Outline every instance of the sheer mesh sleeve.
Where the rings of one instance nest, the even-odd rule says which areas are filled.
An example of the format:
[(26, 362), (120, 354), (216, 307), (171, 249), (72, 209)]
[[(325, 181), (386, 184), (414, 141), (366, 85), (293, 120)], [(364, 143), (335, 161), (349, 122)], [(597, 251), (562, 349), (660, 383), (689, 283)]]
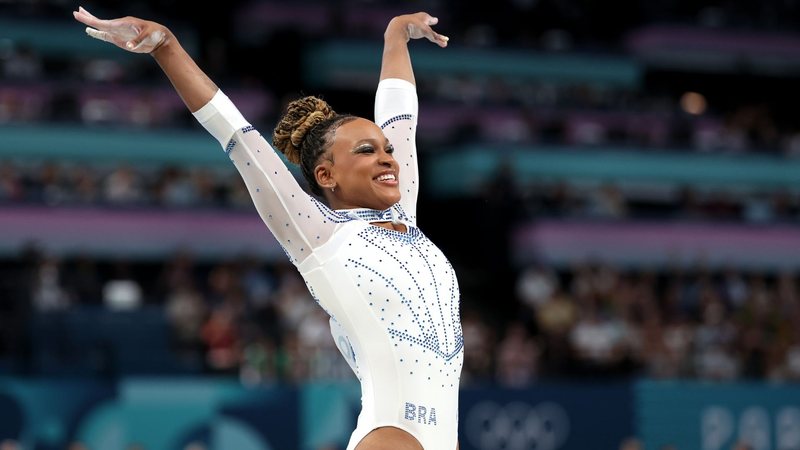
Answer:
[(226, 96), (219, 91), (214, 99), (194, 114), (204, 127), (220, 142), (244, 181), (261, 218), (282, 246), (292, 262), (296, 265), (302, 262), (314, 249), (327, 241), (335, 230), (337, 216), (326, 206), (305, 192), (271, 146), (254, 127), (250, 126)]
[(385, 135), (395, 148), (394, 156), (400, 166), (399, 185), (401, 196), (400, 205), (411, 222), (416, 224), (416, 204), (419, 190), (417, 157), (415, 136), (416, 132), (418, 109), (418, 100), (415, 86), (406, 80), (398, 79), (384, 79), (378, 85), (375, 101), (375, 121), (382, 129)]

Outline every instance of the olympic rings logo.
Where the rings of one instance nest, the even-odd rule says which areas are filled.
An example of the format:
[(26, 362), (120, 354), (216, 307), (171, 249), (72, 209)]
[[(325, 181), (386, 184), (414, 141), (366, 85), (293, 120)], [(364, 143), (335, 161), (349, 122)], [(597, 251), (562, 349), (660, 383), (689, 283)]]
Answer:
[(502, 405), (489, 401), (482, 401), (470, 408), (466, 415), (465, 426), (465, 436), (469, 443), (477, 449), (486, 450), (555, 450), (561, 447), (569, 436), (570, 422), (565, 409), (556, 403), (546, 402), (534, 406), (527, 403), (517, 401)]

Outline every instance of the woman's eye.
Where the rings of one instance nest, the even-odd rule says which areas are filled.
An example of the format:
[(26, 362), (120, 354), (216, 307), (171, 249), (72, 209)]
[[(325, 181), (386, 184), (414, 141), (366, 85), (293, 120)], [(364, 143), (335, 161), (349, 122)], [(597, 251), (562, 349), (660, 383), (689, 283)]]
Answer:
[(387, 145), (385, 149), (386, 153), (390, 154), (394, 153), (394, 147), (390, 145), (388, 147)]
[(374, 152), (374, 148), (371, 146), (362, 146), (357, 149), (358, 154), (359, 153), (369, 153)]

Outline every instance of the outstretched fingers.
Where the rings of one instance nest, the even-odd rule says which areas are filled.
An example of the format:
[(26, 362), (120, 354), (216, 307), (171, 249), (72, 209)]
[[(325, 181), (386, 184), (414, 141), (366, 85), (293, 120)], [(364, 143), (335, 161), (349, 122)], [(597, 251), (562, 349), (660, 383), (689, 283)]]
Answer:
[(442, 47), (446, 47), (450, 37), (437, 33), (431, 27), (438, 24), (439, 21), (437, 17), (435, 17), (428, 15), (426, 22), (430, 30), (430, 34), (431, 35), (427, 36), (430, 41), (439, 45)]
[(427, 38), (432, 42), (435, 43), (441, 47), (446, 47), (449, 41), (449, 37), (446, 36), (435, 32), (431, 30), (431, 36)]
[(91, 37), (111, 43), (126, 50), (137, 53), (149, 53), (162, 44), (166, 37), (165, 31), (158, 24), (133, 17), (127, 17), (108, 20), (99, 19), (80, 6), (73, 14), (76, 20), (86, 25), (86, 33)]
[(90, 27), (101, 30), (108, 27), (108, 20), (103, 20), (98, 18), (94, 16), (82, 7), (79, 7), (78, 11), (73, 11), (73, 15), (75, 19), (84, 24)]
[(409, 37), (413, 39), (425, 38), (441, 47), (446, 47), (450, 38), (446, 36), (433, 31), (432, 26), (437, 25), (439, 21), (437, 17), (432, 16), (427, 13), (421, 12), (411, 16), (413, 17), (412, 21), (408, 24), (409, 28)]
[(110, 21), (99, 19), (82, 7), (79, 7), (78, 11), (73, 11), (73, 15), (76, 20), (86, 25), (87, 25), (86, 32), (88, 36), (107, 42), (117, 44), (114, 34), (110, 32), (112, 28)]
[(88, 36), (110, 43), (114, 43), (114, 39), (108, 32), (95, 29), (90, 27), (86, 27), (85, 31)]

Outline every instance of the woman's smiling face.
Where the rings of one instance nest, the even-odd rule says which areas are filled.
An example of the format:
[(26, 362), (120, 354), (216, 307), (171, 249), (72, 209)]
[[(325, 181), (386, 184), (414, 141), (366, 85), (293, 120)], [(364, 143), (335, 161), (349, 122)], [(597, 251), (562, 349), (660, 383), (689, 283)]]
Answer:
[[(316, 166), (315, 173), (319, 185), (328, 191), (327, 195), (332, 207), (336, 209), (368, 208), (378, 210), (384, 210), (389, 208), (400, 200), (399, 177), (399, 167), (392, 154), (394, 150), (380, 128), (371, 121), (361, 118), (356, 118), (342, 124), (334, 131), (333, 142), (326, 157)], [(331, 193), (330, 188), (335, 188)]]

